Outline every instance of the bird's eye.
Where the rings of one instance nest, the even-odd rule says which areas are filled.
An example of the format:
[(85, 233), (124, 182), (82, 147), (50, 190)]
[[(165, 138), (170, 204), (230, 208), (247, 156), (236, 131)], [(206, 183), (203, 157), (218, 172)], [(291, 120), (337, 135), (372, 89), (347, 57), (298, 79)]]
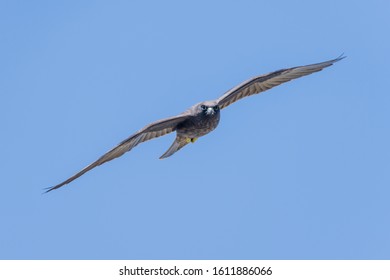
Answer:
[(215, 107), (214, 105), (214, 110), (217, 111), (220, 109), (218, 105), (216, 105)]
[(207, 110), (207, 107), (205, 105), (201, 105), (201, 109), (203, 110)]

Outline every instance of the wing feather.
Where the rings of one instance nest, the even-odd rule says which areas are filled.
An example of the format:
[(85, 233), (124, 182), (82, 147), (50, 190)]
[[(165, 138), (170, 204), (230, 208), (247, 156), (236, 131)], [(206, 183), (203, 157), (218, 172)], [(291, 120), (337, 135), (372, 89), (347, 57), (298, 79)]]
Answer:
[(120, 143), (115, 147), (102, 156), (94, 162), (87, 166), (77, 173), (71, 177), (59, 184), (52, 187), (48, 188), (47, 192), (57, 189), (71, 182), (84, 174), (94, 168), (104, 163), (112, 160), (120, 156), (129, 151), (139, 144), (146, 141), (162, 136), (175, 131), (178, 124), (183, 121), (190, 115), (186, 112), (184, 113), (173, 117), (160, 120), (150, 124), (135, 133)]
[(335, 59), (319, 63), (285, 69), (283, 69), (266, 74), (254, 77), (242, 83), (228, 91), (217, 100), (219, 105), (221, 109), (224, 108), (242, 98), (265, 91), (288, 81), (320, 71), (325, 68), (328, 67), (341, 60), (346, 57), (342, 56), (342, 55)]

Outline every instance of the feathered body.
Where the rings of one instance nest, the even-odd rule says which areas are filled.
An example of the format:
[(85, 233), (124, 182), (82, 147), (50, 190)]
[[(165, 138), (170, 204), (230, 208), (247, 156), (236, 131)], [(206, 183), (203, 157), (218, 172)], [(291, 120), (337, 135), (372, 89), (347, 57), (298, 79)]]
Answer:
[(218, 125), (220, 118), (220, 110), (241, 99), (252, 95), (260, 93), (286, 82), (301, 77), (320, 71), (325, 68), (331, 66), (345, 57), (341, 56), (335, 59), (319, 63), (283, 69), (266, 74), (254, 77), (244, 82), (229, 90), (218, 99), (199, 103), (193, 106), (183, 113), (176, 116), (157, 121), (146, 126), (129, 137), (92, 163), (71, 177), (59, 184), (48, 189), (47, 192), (61, 187), (71, 182), (90, 170), (102, 164), (122, 155), (141, 143), (167, 134), (176, 131), (176, 136), (175, 140), (171, 146), (160, 158), (165, 158), (170, 156), (186, 145), (207, 134), (215, 129)]

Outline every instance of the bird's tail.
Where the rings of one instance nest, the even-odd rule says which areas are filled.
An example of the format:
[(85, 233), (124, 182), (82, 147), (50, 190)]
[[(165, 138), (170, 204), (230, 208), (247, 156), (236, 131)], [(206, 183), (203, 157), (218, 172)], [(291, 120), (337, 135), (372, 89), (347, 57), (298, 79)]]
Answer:
[(179, 150), (189, 143), (191, 141), (187, 141), (187, 137), (177, 136), (175, 140), (168, 150), (159, 158), (162, 159), (163, 159), (168, 157), (172, 155)]

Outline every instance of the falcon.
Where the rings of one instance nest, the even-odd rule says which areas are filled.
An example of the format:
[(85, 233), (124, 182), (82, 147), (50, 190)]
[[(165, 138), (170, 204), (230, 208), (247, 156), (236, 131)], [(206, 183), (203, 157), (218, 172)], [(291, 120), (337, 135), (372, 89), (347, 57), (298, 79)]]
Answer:
[(95, 161), (77, 173), (61, 183), (47, 189), (46, 193), (59, 188), (73, 181), (92, 169), (116, 158), (131, 150), (139, 144), (147, 141), (176, 131), (176, 137), (173, 143), (165, 153), (159, 158), (162, 159), (169, 157), (190, 143), (194, 143), (199, 138), (211, 132), (217, 127), (220, 120), (220, 111), (233, 103), (245, 97), (263, 92), (288, 81), (308, 75), (322, 70), (345, 58), (342, 54), (338, 58), (319, 63), (283, 69), (272, 72), (249, 79), (229, 90), (216, 100), (200, 102), (179, 115), (159, 120), (146, 126), (129, 137), (110, 150)]

